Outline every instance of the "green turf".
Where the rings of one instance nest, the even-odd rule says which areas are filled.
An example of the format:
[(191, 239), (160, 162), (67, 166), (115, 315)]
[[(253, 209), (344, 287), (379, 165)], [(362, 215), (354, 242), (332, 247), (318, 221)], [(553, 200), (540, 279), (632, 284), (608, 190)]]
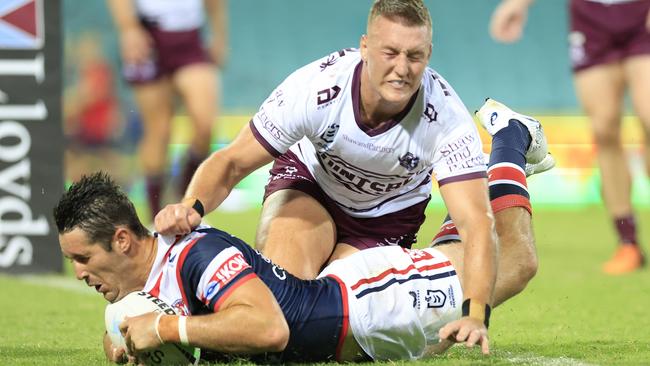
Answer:
[[(650, 301), (650, 270), (622, 277), (606, 277), (599, 272), (601, 262), (611, 254), (614, 238), (604, 211), (598, 207), (576, 211), (557, 211), (539, 210), (534, 213), (540, 263), (538, 275), (524, 292), (495, 310), (490, 331), (493, 354), (484, 358), (477, 351), (456, 347), (446, 354), (433, 360), (421, 361), (416, 364), (457, 365), (495, 365), (499, 364), (548, 365), (650, 365), (650, 321), (645, 317)], [(0, 303), (3, 313), (0, 317), (0, 365), (87, 365), (104, 364), (100, 341), (103, 328), (103, 299), (80, 284), (66, 278), (40, 277), (24, 280), (0, 275)], [(242, 214), (218, 213), (210, 215), (209, 221), (249, 242), (253, 241), (257, 211)], [(421, 242), (426, 242), (434, 233), (443, 216), (443, 212), (430, 212), (420, 236)], [(642, 212), (638, 221), (650, 231), (650, 212)], [(73, 289), (55, 287), (49, 283), (56, 281), (76, 285)]]

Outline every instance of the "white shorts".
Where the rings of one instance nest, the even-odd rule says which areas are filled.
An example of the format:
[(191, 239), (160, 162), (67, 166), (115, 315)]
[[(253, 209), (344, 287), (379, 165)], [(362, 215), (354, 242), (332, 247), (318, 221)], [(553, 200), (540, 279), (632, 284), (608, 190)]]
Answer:
[(356, 340), (365, 352), (375, 360), (417, 359), (423, 356), (426, 346), (439, 342), (438, 332), (441, 327), (450, 322), (460, 318), (463, 295), (461, 285), (455, 270), (446, 256), (436, 249), (432, 248), (417, 250), (391, 246), (367, 249), (340, 260), (335, 261), (325, 268), (319, 277), (330, 275), (337, 277), (346, 285), (350, 328)]

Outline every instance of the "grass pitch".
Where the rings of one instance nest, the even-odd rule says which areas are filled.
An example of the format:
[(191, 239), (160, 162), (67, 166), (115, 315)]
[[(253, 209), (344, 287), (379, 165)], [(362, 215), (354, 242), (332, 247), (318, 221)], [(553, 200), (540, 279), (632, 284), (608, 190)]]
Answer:
[[(622, 277), (610, 277), (600, 274), (600, 265), (612, 252), (615, 239), (605, 213), (600, 207), (581, 210), (567, 211), (536, 210), (534, 220), (540, 264), (539, 273), (526, 290), (494, 311), (490, 331), (492, 355), (484, 358), (476, 349), (470, 350), (458, 345), (446, 354), (434, 359), (409, 364), (424, 365), (650, 365), (650, 321), (647, 317), (650, 300), (650, 271), (646, 270)], [(92, 290), (69, 276), (14, 277), (0, 276), (0, 303), (3, 313), (0, 317), (0, 365), (106, 365), (101, 347), (105, 301)], [(253, 242), (257, 211), (238, 214), (215, 213), (208, 218), (213, 225), (223, 228), (247, 241)], [(433, 210), (420, 233), (420, 242), (425, 243), (433, 236), (444, 214)], [(642, 236), (650, 239), (650, 211), (643, 211), (638, 218)], [(649, 240), (643, 240), (647, 249)]]

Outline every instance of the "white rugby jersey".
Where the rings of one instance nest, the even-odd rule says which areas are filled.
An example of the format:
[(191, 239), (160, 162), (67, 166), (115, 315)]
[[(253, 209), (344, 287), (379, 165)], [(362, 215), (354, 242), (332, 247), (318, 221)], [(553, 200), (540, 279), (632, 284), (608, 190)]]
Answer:
[(461, 309), (463, 298), (462, 288), (454, 267), (446, 256), (436, 249), (411, 250), (395, 246), (366, 249), (334, 262), (327, 266), (319, 276), (334, 276), (344, 283), (347, 289), (349, 324), (355, 339), (367, 354), (376, 360), (416, 359), (422, 357), (427, 345), (432, 345), (439, 341), (438, 331), (446, 324), (461, 317)]
[(200, 28), (204, 20), (204, 12), (202, 0), (135, 0), (136, 8), (138, 16), (148, 21), (153, 22), (162, 30), (167, 31), (186, 31)]
[(359, 108), (361, 61), (359, 51), (352, 49), (346, 49), (331, 54), (297, 70), (276, 88), (262, 105), (251, 121), (251, 128), (257, 139), (268, 151), (276, 157), (291, 149), (307, 167), (324, 192), (348, 214), (355, 217), (377, 217), (409, 207), (428, 198), (432, 188), (432, 173), (440, 186), (449, 182), (486, 177), (485, 166), (478, 132), (472, 118), (458, 96), (447, 82), (431, 68), (427, 68), (423, 76), (421, 88), (411, 101), (409, 108), (393, 123), (372, 130), (361, 123)]

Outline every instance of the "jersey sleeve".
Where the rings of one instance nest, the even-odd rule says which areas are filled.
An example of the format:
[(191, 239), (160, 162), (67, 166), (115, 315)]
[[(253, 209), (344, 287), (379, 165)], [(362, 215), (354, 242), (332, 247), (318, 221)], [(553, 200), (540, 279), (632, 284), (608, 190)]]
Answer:
[(433, 170), (439, 186), (453, 182), (487, 177), (485, 160), (482, 150), (482, 144), (475, 124), (468, 111), (455, 93), (452, 92), (448, 97), (448, 103), (442, 113), (441, 119), (446, 121), (444, 128), (447, 130), (439, 144), (434, 156)]
[(268, 152), (276, 157), (284, 153), (294, 144), (309, 134), (308, 101), (309, 95), (310, 73), (307, 68), (302, 68), (293, 73), (278, 86), (263, 103), (250, 122), (250, 127), (258, 142), (263, 145)]
[(250, 279), (256, 277), (251, 266), (246, 260), (242, 252), (221, 238), (217, 237), (205, 236), (190, 247), (183, 261), (178, 264), (181, 268), (180, 274), (184, 291), (187, 297), (193, 296), (193, 301), (199, 301), (214, 312), (218, 310), (223, 301), (236, 289)]

